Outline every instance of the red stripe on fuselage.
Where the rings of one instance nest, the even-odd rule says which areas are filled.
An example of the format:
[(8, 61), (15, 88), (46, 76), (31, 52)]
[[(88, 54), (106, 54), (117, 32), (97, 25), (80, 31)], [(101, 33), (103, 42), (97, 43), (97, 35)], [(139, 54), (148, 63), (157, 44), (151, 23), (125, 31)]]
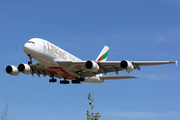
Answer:
[(59, 76), (63, 78), (70, 79), (71, 80), (75, 80), (75, 76), (74, 76), (63, 69), (64, 68), (58, 67), (47, 67), (50, 71)]

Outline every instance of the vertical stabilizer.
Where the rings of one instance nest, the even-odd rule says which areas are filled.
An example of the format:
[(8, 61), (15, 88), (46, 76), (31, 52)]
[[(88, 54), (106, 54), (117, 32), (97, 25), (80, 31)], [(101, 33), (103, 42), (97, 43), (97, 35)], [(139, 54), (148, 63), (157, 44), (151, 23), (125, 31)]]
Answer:
[(109, 47), (108, 46), (104, 46), (103, 50), (101, 52), (97, 58), (96, 61), (106, 61), (107, 59), (108, 54), (109, 50)]

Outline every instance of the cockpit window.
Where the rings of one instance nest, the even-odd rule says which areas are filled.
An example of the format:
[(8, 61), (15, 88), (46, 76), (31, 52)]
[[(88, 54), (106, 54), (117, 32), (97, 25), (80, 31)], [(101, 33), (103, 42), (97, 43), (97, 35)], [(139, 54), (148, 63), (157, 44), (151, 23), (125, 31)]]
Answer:
[(26, 43), (30, 43), (35, 44), (35, 42), (29, 41)]

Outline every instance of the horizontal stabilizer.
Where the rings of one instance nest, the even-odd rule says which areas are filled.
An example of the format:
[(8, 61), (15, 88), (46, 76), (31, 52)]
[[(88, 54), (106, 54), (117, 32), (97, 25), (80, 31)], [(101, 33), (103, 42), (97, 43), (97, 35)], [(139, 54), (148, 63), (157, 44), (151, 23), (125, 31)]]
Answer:
[(136, 78), (138, 77), (130, 76), (100, 76), (99, 78), (102, 80), (107, 80), (120, 79), (127, 79), (132, 78)]

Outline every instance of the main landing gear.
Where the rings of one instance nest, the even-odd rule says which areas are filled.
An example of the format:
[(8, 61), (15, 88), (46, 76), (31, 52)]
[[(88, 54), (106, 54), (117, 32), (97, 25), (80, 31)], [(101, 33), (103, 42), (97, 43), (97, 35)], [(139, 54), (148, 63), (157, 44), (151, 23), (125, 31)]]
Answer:
[(76, 78), (76, 80), (72, 80), (72, 84), (81, 84), (81, 81), (84, 81), (84, 78)]
[(52, 81), (52, 83), (57, 82), (57, 79), (51, 78), (53, 79), (49, 79), (50, 84)]
[[(84, 81), (84, 78), (76, 78), (76, 80), (72, 80), (72, 84), (81, 84), (82, 81)], [(64, 80), (60, 80), (60, 84), (69, 84), (70, 83), (65, 77)], [(52, 83), (57, 82), (57, 79), (51, 78), (53, 79), (49, 79), (49, 82)]]
[(60, 84), (69, 84), (69, 81), (64, 78), (64, 80), (62, 80), (61, 79)]
[(78, 80), (72, 80), (72, 84), (80, 84), (82, 83)]
[[(84, 78), (76, 78), (76, 80), (72, 80), (72, 84), (81, 84), (81, 81), (84, 81)], [(62, 80), (61, 79), (60, 84), (69, 84), (69, 81), (68, 80), (64, 78), (64, 80)]]

